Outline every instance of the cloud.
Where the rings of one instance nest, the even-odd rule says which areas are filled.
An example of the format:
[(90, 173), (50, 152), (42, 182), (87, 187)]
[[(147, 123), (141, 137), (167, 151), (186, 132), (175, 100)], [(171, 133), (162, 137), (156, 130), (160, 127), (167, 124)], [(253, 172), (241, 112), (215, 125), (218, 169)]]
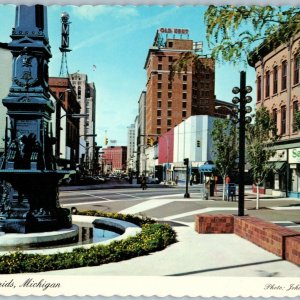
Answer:
[(125, 18), (129, 17), (138, 16), (138, 12), (136, 8), (132, 6), (126, 6), (122, 7), (118, 6), (107, 6), (103, 5), (95, 6), (88, 5), (85, 5), (81, 6), (76, 6), (72, 7), (72, 14), (82, 20), (93, 21), (99, 16), (102, 15), (107, 14), (113, 16), (117, 18)]
[[(172, 9), (165, 11), (161, 14), (157, 14), (148, 18), (142, 19), (138, 18), (133, 20), (133, 22), (130, 18), (131, 22), (127, 22), (127, 24), (123, 26), (116, 27), (116, 28), (105, 31), (101, 31), (98, 35), (95, 35), (82, 41), (78, 44), (73, 47), (73, 50), (78, 50), (84, 48), (89, 47), (96, 44), (104, 39), (107, 41), (108, 37), (111, 40), (118, 40), (119, 36), (123, 36), (137, 30), (141, 30), (149, 28), (155, 25), (160, 23), (163, 19), (168, 17), (168, 16), (173, 14), (179, 7), (173, 7)], [(125, 9), (128, 7), (118, 7), (121, 9)]]

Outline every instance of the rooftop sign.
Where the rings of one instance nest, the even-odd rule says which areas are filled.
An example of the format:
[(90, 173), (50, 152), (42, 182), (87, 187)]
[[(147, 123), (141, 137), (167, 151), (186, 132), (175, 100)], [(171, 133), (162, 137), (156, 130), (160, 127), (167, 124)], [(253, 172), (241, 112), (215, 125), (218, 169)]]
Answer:
[(159, 31), (159, 33), (166, 34), (184, 34), (188, 35), (189, 34), (189, 30), (187, 29), (170, 28), (160, 28)]

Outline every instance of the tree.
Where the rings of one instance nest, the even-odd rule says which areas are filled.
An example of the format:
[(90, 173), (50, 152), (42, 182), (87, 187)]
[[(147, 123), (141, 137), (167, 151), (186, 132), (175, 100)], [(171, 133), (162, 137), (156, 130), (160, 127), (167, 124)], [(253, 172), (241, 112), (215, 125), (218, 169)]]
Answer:
[(246, 152), (247, 162), (251, 165), (253, 177), (253, 181), (255, 184), (257, 189), (256, 200), (256, 209), (259, 209), (259, 186), (263, 183), (270, 172), (274, 171), (274, 163), (270, 162), (270, 158), (275, 155), (274, 145), (278, 141), (279, 137), (277, 134), (277, 130), (276, 125), (274, 121), (265, 107), (260, 107), (255, 114), (255, 118), (254, 123), (246, 125)]
[(212, 50), (212, 57), (218, 60), (226, 61), (230, 61), (237, 64), (241, 61), (247, 62), (249, 54), (257, 52), (262, 43), (271, 49), (273, 49), (280, 44), (286, 42), (291, 37), (295, 35), (300, 29), (300, 7), (272, 6), (231, 6), (233, 5), (218, 6), (210, 5), (204, 15), (204, 21), (206, 24), (206, 36), (209, 46)]
[(232, 123), (229, 119), (216, 119), (214, 122), (212, 131), (213, 149), (213, 153), (215, 157), (214, 161), (217, 170), (221, 176), (223, 180), (223, 200), (225, 200), (225, 180), (231, 170), (233, 170), (236, 160), (238, 156), (238, 151), (237, 130), (236, 125)]

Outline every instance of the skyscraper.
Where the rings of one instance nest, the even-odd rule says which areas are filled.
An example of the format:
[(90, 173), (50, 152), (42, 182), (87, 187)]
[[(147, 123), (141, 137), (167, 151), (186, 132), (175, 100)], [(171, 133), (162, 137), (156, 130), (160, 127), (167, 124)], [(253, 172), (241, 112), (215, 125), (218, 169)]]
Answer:
[(95, 139), (96, 107), (96, 91), (94, 83), (88, 83), (88, 76), (77, 72), (77, 73), (70, 74), (70, 79), (73, 86), (77, 94), (77, 100), (81, 107), (80, 113), (88, 116), (80, 120), (80, 129), (81, 151), (81, 157), (84, 153), (86, 167), (91, 170), (93, 167), (94, 156), (95, 150)]
[(190, 53), (196, 53), (194, 47), (195, 43), (189, 37), (187, 29), (179, 29), (161, 28), (156, 34), (152, 47), (149, 49), (144, 68), (147, 70), (146, 115), (146, 136), (152, 136), (160, 135), (173, 128), (191, 115), (213, 115), (215, 110), (214, 79), (215, 68), (213, 59), (200, 55), (197, 65), (191, 61), (187, 63), (187, 69), (179, 73), (174, 74), (173, 78), (170, 77), (170, 71), (173, 63), (184, 55)]

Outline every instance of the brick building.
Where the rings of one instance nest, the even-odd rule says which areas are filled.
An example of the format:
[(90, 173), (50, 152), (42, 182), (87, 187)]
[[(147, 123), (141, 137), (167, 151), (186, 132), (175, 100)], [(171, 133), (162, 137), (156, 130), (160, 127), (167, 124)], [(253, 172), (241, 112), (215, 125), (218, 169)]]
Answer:
[(282, 137), (276, 146), (276, 155), (272, 160), (276, 162), (276, 173), (271, 176), (266, 185), (266, 191), (275, 194), (283, 195), (287, 194), (293, 197), (300, 197), (300, 178), (299, 174), (300, 168), (300, 135), (294, 123), (294, 115), (298, 110), (300, 98), (300, 57), (298, 52), (300, 35), (292, 37), (288, 43), (279, 45), (273, 50), (266, 44), (262, 44), (259, 49), (258, 53), (253, 53), (250, 59), (250, 63), (256, 70), (257, 99), (256, 103), (257, 107), (263, 106), (267, 108), (277, 125), (278, 132)]
[(76, 94), (69, 79), (64, 77), (49, 77), (49, 88), (56, 101), (55, 106), (55, 132), (54, 134), (57, 139), (55, 150), (55, 154), (59, 166), (66, 168), (75, 168), (77, 163), (79, 163), (79, 119), (71, 116), (73, 114), (80, 114), (80, 106), (76, 99)]
[(125, 172), (126, 170), (127, 151), (127, 147), (125, 146), (109, 146), (111, 147), (103, 148), (102, 150), (103, 152), (101, 165), (102, 163), (102, 170), (106, 173), (116, 172), (120, 171)]
[[(153, 45), (149, 50), (144, 67), (147, 73), (146, 96), (146, 135), (160, 135), (170, 130), (192, 115), (215, 115), (215, 106), (220, 105), (232, 106), (231, 104), (221, 101), (215, 100), (215, 64), (213, 59), (204, 56), (199, 58), (197, 65), (191, 62), (187, 65), (187, 70), (180, 73), (175, 73), (173, 79), (170, 76), (170, 70), (174, 61), (178, 60), (181, 56), (187, 53), (194, 53), (194, 41), (188, 38), (188, 30), (168, 29), (161, 28), (156, 34)], [(219, 116), (228, 114), (228, 109), (226, 112), (218, 111)], [(167, 34), (164, 32), (172, 33), (172, 38)]]

